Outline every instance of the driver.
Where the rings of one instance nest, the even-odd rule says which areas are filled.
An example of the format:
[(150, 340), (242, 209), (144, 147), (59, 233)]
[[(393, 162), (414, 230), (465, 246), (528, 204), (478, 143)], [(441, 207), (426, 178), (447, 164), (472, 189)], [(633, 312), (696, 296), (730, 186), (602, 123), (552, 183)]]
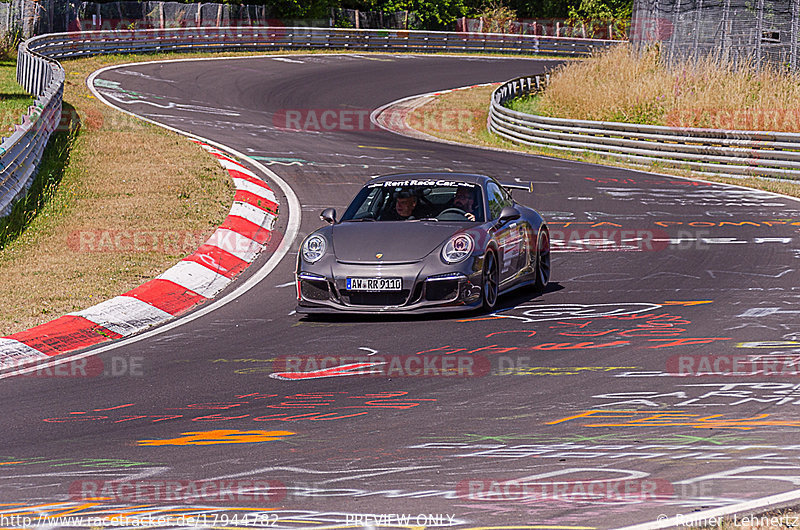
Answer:
[(471, 187), (463, 186), (458, 186), (453, 202), (453, 207), (463, 210), (467, 219), (470, 221), (475, 221), (476, 217), (474, 212), (475, 206), (475, 195), (473, 190)]
[(386, 213), (382, 216), (382, 220), (401, 220), (416, 219), (415, 211), (418, 201), (416, 194), (409, 188), (405, 188), (396, 193), (394, 208)]

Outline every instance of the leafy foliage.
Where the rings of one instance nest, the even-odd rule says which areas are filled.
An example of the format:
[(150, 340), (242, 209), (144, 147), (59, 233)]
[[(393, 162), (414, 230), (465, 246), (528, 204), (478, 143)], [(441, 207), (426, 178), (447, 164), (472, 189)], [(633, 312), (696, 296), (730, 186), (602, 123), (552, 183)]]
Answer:
[(451, 29), (457, 19), (468, 15), (470, 9), (462, 0), (380, 0), (374, 2), (374, 6), (369, 9), (387, 12), (408, 11), (416, 13), (422, 26), (427, 29)]
[[(574, 23), (578, 21), (606, 21), (614, 25), (615, 33), (624, 33), (629, 29), (632, 12), (633, 4), (632, 0), (580, 0), (579, 6), (570, 5), (568, 11), (568, 17)], [(587, 35), (591, 37), (594, 35)]]
[(511, 23), (517, 19), (517, 13), (512, 9), (495, 0), (486, 4), (478, 16), (484, 20), (483, 31), (489, 33), (504, 33), (511, 32)]
[[(492, 19), (498, 24), (498, 30), (511, 19), (524, 18), (542, 18), (606, 19), (629, 18), (632, 10), (632, 0), (215, 0), (227, 4), (267, 5), (272, 17), (282, 19), (322, 19), (330, 17), (332, 9), (355, 9), (365, 11), (380, 11), (384, 13), (393, 13), (399, 11), (407, 11), (416, 13), (422, 29), (453, 29), (457, 19), (463, 17)], [(187, 3), (197, 3), (197, 0), (177, 0)], [(101, 3), (115, 0), (94, 0)]]

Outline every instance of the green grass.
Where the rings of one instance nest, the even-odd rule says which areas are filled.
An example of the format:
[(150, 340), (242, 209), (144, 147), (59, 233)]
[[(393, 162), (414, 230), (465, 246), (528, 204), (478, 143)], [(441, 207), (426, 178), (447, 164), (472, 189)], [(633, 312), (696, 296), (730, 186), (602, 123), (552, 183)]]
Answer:
[[(9, 215), (0, 219), (0, 250), (4, 249), (7, 245), (17, 239), (31, 224), (36, 217), (46, 206), (56, 214), (61, 214), (65, 205), (53, 200), (57, 195), (58, 186), (69, 163), (69, 159), (78, 131), (78, 124), (73, 121), (66, 128), (61, 128), (52, 134), (45, 149), (38, 172), (30, 188), (23, 198), (17, 201), (13, 206)], [(63, 108), (64, 112), (71, 113), (75, 110), (70, 104), (64, 103)]]
[(539, 103), (540, 99), (539, 94), (525, 96), (508, 101), (505, 105), (508, 108), (515, 111), (530, 114), (546, 115), (541, 112)]
[(13, 59), (6, 57), (0, 57), (0, 134), (7, 136), (11, 134), (14, 129), (14, 125), (21, 123), (22, 116), (27, 113), (28, 107), (33, 104), (33, 98), (28, 94), (24, 90), (16, 81), (16, 63)]
[[(28, 194), (14, 206), (12, 214), (0, 223), (0, 336), (26, 329), (125, 292), (154, 277), (197, 248), (225, 217), (233, 199), (231, 180), (217, 161), (200, 148), (172, 132), (120, 114), (94, 98), (86, 85), (87, 75), (109, 62), (131, 62), (132, 56), (65, 61), (64, 114), (74, 118), (72, 129), (51, 136), (40, 170)], [(111, 248), (101, 251), (79, 245), (81, 234), (98, 235), (151, 234), (162, 243), (169, 234), (184, 234), (179, 245), (160, 244), (157, 248)], [(193, 237), (191, 248), (183, 248), (189, 236)]]

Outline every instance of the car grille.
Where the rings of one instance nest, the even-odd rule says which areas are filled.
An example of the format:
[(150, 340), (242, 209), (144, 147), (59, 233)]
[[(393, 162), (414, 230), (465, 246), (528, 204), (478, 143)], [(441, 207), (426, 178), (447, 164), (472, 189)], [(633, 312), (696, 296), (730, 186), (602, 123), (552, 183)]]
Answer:
[(456, 279), (452, 280), (446, 280), (430, 281), (426, 283), (425, 292), (425, 298), (429, 301), (436, 301), (451, 300), (457, 298), (459, 287), (459, 280)]
[(301, 292), (303, 297), (308, 300), (317, 300), (322, 301), (327, 300), (330, 298), (328, 282), (323, 280), (319, 280), (301, 279), (300, 284)]
[(405, 304), (409, 295), (409, 290), (400, 290), (402, 291), (382, 292), (352, 292), (342, 291), (342, 298), (350, 305), (379, 306), (397, 306)]

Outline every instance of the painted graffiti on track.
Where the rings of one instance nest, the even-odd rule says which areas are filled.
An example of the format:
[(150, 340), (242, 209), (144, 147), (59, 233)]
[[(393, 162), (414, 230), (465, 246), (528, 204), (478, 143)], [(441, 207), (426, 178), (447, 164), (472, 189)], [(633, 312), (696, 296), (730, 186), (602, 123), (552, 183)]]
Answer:
[(434, 355), (365, 355), (359, 356), (346, 355), (342, 356), (331, 355), (295, 356), (278, 357), (273, 363), (274, 373), (269, 376), (278, 379), (293, 380), (354, 375), (364, 376), (402, 378), (407, 377), (482, 377), (491, 374), (491, 363), (487, 357), (480, 355), (456, 355), (452, 356)]
[[(134, 402), (111, 407), (69, 412), (66, 416), (47, 418), (42, 421), (49, 423), (97, 422), (121, 423), (133, 421), (153, 423), (181, 419), (197, 422), (223, 422), (237, 420), (260, 422), (289, 421), (334, 421), (366, 415), (378, 410), (407, 410), (426, 403), (435, 402), (436, 398), (414, 398), (405, 391), (391, 391), (363, 394), (342, 392), (311, 392), (286, 395), (255, 393), (235, 395), (233, 401), (194, 403), (189, 403), (183, 406), (164, 408), (170, 413), (157, 415), (147, 414), (135, 414), (138, 407)], [(253, 403), (271, 414), (256, 413), (236, 414), (235, 409)], [(221, 411), (231, 412), (208, 414), (208, 411)], [(276, 410), (290, 410), (293, 412), (271, 412)], [(298, 414), (302, 410), (312, 411)]]
[(599, 428), (616, 427), (647, 428), (680, 427), (698, 429), (729, 429), (748, 430), (764, 427), (800, 427), (800, 420), (791, 420), (779, 419), (768, 413), (759, 414), (752, 417), (733, 417), (729, 414), (718, 414), (706, 415), (678, 410), (659, 411), (621, 410), (586, 410), (576, 414), (545, 423), (547, 425), (554, 425), (572, 421), (579, 422), (582, 427)]

